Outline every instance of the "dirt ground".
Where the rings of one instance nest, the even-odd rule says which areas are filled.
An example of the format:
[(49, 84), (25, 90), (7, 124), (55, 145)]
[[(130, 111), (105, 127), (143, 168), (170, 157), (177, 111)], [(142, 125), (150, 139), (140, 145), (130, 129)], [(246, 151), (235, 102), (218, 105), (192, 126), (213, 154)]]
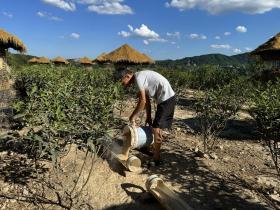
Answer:
[[(150, 175), (156, 174), (186, 202), (194, 209), (232, 210), (237, 209), (251, 210), (272, 209), (280, 209), (280, 180), (277, 176), (269, 152), (261, 143), (254, 129), (254, 123), (246, 113), (240, 113), (238, 119), (230, 121), (221, 136), (213, 153), (209, 156), (199, 157), (197, 151), (203, 151), (202, 143), (198, 134), (198, 121), (192, 108), (194, 100), (193, 92), (189, 90), (184, 98), (180, 99), (176, 108), (174, 124), (171, 133), (163, 143), (161, 155), (163, 162), (160, 166), (149, 168), (146, 163), (148, 156), (138, 151), (132, 152), (142, 159), (142, 171), (138, 173), (129, 172), (105, 151), (103, 158), (93, 158), (89, 155), (85, 158), (86, 154), (74, 146), (70, 147), (67, 155), (62, 159), (61, 164), (66, 167), (57, 175), (49, 162), (40, 163), (40, 166), (35, 173), (35, 167), (26, 156), (16, 152), (8, 153), (2, 148), (0, 152), (0, 209), (64, 209), (70, 201), (74, 209), (94, 209), (111, 210), (115, 209), (126, 210), (158, 210), (163, 209), (156, 200), (145, 190), (145, 182)], [(64, 199), (75, 184), (75, 179), (80, 175), (81, 183), (78, 183), (74, 191), (79, 191), (85, 181), (92, 165), (92, 172), (86, 185), (81, 193), (78, 201)], [(128, 101), (123, 114), (119, 116), (125, 123), (133, 107), (134, 101)], [(83, 173), (78, 174), (82, 166), (85, 161)]]

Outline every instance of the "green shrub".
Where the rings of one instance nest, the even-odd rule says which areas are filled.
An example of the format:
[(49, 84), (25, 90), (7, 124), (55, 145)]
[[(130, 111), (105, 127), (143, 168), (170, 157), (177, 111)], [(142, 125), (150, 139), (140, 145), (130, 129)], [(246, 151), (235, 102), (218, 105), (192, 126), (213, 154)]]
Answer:
[(190, 71), (190, 80), (189, 78), (190, 83), (190, 87), (196, 89), (204, 89), (202, 90), (209, 89), (217, 88), (219, 87), (227, 84), (231, 81), (238, 78), (238, 73), (232, 69), (220, 68), (222, 67), (211, 65), (205, 65), (196, 68)]
[(203, 141), (204, 147), (204, 152), (208, 152), (212, 150), (215, 144), (220, 133), (225, 127), (228, 120), (234, 117), (237, 112), (245, 102), (247, 93), (245, 86), (247, 85), (244, 80), (235, 80), (229, 84), (215, 89), (211, 89), (204, 92), (197, 97), (201, 99), (196, 103), (195, 107), (197, 116), (200, 122), (200, 130)]
[(280, 174), (280, 165), (279, 161), (280, 155), (280, 79), (275, 83), (270, 82), (264, 85), (260, 85), (252, 92), (251, 96), (251, 100), (250, 113), (256, 121), (257, 125), (258, 131), (266, 144), (269, 148), (278, 173)]
[[(47, 149), (43, 155), (47, 155), (55, 150), (59, 152), (59, 145), (63, 145), (68, 141), (74, 141), (81, 145), (97, 144), (96, 140), (106, 132), (114, 122), (113, 111), (115, 103), (119, 96), (120, 87), (118, 83), (113, 82), (113, 73), (110, 71), (104, 71), (101, 69), (95, 69), (90, 71), (80, 68), (76, 68), (41, 66), (26, 66), (16, 71), (16, 87), (20, 92), (21, 98), (13, 105), (17, 112), (15, 118), (20, 119), (21, 126), (28, 127), (42, 127), (40, 134), (29, 132), (29, 137), (35, 140), (40, 140), (39, 144), (35, 144), (42, 149), (42, 143)], [(34, 138), (39, 135), (40, 137)]]

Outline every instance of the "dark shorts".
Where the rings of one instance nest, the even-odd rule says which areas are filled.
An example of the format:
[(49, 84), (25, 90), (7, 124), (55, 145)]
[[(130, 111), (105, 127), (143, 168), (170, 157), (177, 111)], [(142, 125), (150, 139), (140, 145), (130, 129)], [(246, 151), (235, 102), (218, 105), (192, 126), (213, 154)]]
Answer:
[(174, 113), (176, 101), (176, 97), (174, 96), (167, 100), (157, 105), (157, 108), (154, 121), (153, 122), (153, 128), (171, 128), (173, 120)]

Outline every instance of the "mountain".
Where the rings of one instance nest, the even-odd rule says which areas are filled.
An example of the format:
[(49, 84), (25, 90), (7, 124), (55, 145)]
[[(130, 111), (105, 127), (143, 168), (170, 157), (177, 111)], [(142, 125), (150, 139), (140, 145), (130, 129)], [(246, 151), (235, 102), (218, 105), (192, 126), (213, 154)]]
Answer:
[(34, 56), (22, 54), (16, 54), (8, 53), (7, 58), (8, 64), (11, 65), (22, 65), (27, 63), (27, 61), (33, 57), (34, 57)]
[(181, 59), (173, 60), (161, 60), (156, 62), (158, 65), (163, 66), (173, 67), (176, 66), (185, 66), (200, 65), (204, 65), (211, 64), (209, 65), (234, 66), (239, 66), (249, 64), (255, 62), (249, 57), (249, 53), (245, 53), (236, 55), (231, 56), (227, 56), (222, 54), (210, 54), (198, 56), (190, 57), (186, 57)]
[[(231, 56), (227, 56), (222, 54), (210, 54), (198, 56), (190, 57), (186, 57), (181, 59), (173, 60), (167, 59), (169, 60), (162, 60), (156, 61), (157, 66), (170, 67), (176, 67), (180, 68), (180, 67), (184, 68), (186, 66), (193, 66), (210, 64), (211, 65), (232, 66), (239, 66), (253, 63), (255, 61), (249, 57), (249, 53), (245, 53), (236, 55)], [(9, 64), (18, 65), (26, 64), (28, 60), (35, 56), (20, 54), (15, 54), (9, 53), (8, 56), (8, 62)]]

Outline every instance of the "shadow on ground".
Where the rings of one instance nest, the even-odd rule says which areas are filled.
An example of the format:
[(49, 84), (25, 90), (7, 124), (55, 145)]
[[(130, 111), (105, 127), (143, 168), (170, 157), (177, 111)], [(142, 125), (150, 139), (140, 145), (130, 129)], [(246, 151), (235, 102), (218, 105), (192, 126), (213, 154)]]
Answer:
[[(238, 120), (234, 119), (236, 120), (229, 120), (226, 125), (225, 127), (220, 134), (219, 137), (222, 138), (229, 140), (258, 140), (259, 136), (256, 130), (256, 125), (254, 121), (252, 120)], [(175, 119), (174, 122), (174, 126), (177, 127), (184, 129), (188, 132), (193, 134), (197, 134), (201, 133), (200, 122), (200, 120), (197, 116), (193, 118), (179, 119)]]
[(194, 154), (186, 148), (180, 146), (171, 151), (165, 150), (162, 151), (163, 164), (157, 168), (151, 168), (146, 170), (146, 173), (161, 175), (165, 181), (174, 186), (178, 190), (177, 192), (183, 200), (195, 209), (224, 209), (222, 210), (231, 209), (246, 209), (255, 210), (270, 209), (264, 204), (252, 201), (237, 189), (246, 188), (242, 182), (233, 177), (231, 181), (226, 180), (221, 176), (212, 171), (200, 160), (196, 160)]
[(132, 198), (133, 200), (133, 202), (120, 205), (116, 205), (105, 208), (104, 210), (134, 210), (138, 209), (153, 210), (161, 210), (162, 208), (159, 204), (158, 202), (150, 193), (146, 192), (146, 190), (140, 186), (134, 184), (128, 183), (122, 183), (121, 186), (128, 196)]

